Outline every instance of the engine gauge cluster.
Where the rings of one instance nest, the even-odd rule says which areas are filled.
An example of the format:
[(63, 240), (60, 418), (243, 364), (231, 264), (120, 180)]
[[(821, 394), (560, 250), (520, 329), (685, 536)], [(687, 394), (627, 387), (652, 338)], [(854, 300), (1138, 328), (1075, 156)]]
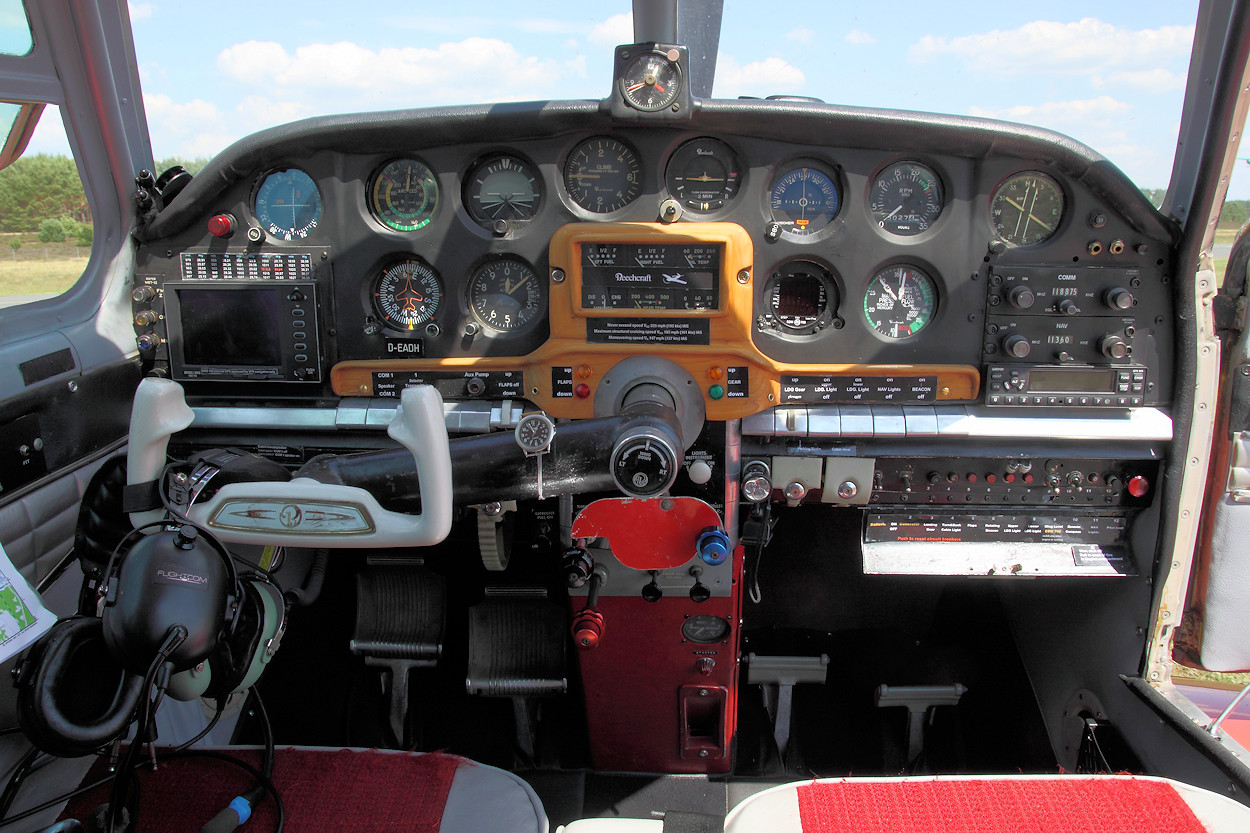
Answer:
[(874, 274), (864, 294), (863, 311), (868, 325), (880, 335), (893, 340), (901, 340), (915, 336), (931, 323), (937, 310), (938, 300), (937, 286), (933, 278), (918, 266), (902, 263), (885, 267)]

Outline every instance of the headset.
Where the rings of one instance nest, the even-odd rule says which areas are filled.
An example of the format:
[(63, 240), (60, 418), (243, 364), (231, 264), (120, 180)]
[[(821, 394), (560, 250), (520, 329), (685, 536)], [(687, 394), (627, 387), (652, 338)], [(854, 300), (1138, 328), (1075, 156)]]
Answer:
[[(59, 622), (27, 651), (15, 670), (19, 726), (42, 751), (61, 757), (83, 756), (125, 735), (148, 691), (157, 664), (169, 664), (171, 673), (162, 687), (173, 699), (192, 700), (205, 695), (223, 702), (231, 693), (251, 687), (279, 647), (286, 625), (286, 603), (281, 592), (262, 571), (240, 575), (233, 556), (208, 531), (186, 520), (158, 489), (162, 502), (174, 517), (132, 529), (126, 515), (124, 458), (116, 457), (104, 464), (88, 485), (74, 538), (86, 578), (78, 615)], [(231, 456), (262, 457), (230, 449)]]

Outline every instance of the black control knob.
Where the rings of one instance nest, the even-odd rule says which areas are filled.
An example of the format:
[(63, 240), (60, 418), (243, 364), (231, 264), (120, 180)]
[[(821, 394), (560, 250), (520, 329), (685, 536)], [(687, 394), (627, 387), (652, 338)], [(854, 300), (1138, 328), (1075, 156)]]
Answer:
[(1036, 296), (1032, 289), (1026, 286), (1018, 286), (1009, 291), (1007, 298), (1008, 303), (1013, 307), (1020, 310), (1026, 310), (1031, 308), (1034, 304), (1036, 300)]
[(657, 583), (656, 579), (659, 571), (653, 570), (650, 571), (651, 581), (641, 589), (641, 594), (643, 599), (651, 604), (657, 602), (663, 597), (663, 592)]
[(1126, 358), (1129, 351), (1128, 345), (1122, 337), (1117, 335), (1109, 334), (1100, 339), (1099, 344), (1099, 348), (1103, 355), (1110, 359), (1117, 360)]
[(1061, 314), (1069, 316), (1080, 314), (1080, 309), (1076, 302), (1069, 298), (1065, 298), (1058, 303), (1057, 309)]
[(630, 433), (618, 443), (611, 457), (611, 474), (620, 491), (632, 497), (649, 498), (662, 494), (670, 488), (676, 477), (677, 467), (679, 458), (672, 442), (658, 432), (652, 433), (643, 431)]
[(580, 588), (588, 581), (594, 570), (595, 564), (593, 558), (586, 550), (579, 547), (571, 547), (562, 554), (562, 568), (565, 572), (567, 585), (571, 588)]
[(1121, 287), (1116, 287), (1108, 290), (1104, 295), (1104, 301), (1110, 309), (1118, 311), (1128, 310), (1134, 305), (1135, 301), (1134, 297), (1130, 291)]
[(1031, 353), (1031, 346), (1027, 337), (1019, 334), (1014, 334), (1004, 339), (1003, 343), (1004, 349), (1007, 354), (1016, 358), (1025, 358)]
[(139, 303), (144, 303), (149, 301), (156, 297), (156, 289), (145, 285), (136, 287), (131, 292), (131, 297), (134, 302)]
[(928, 482), (932, 485), (939, 485), (943, 482), (943, 478), (941, 474), (935, 471), (933, 471), (928, 473), (927, 478)]

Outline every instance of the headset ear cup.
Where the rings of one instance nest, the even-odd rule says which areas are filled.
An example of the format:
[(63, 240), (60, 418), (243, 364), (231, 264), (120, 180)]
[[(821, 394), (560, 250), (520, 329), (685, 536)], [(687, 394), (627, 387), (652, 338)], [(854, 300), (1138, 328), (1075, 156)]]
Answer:
[(95, 617), (80, 617), (58, 623), (33, 646), (24, 661), (19, 687), (17, 709), (19, 724), (32, 743), (45, 752), (62, 757), (83, 756), (121, 736), (128, 727), (143, 690), (143, 677), (127, 673), (106, 648), (101, 621)]

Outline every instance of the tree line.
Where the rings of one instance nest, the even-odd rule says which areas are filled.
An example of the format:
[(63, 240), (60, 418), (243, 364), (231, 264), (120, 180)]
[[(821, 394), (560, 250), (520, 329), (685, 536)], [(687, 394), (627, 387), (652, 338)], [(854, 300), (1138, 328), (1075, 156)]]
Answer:
[[(64, 155), (32, 154), (22, 157), (0, 172), (0, 232), (39, 233), (43, 243), (77, 238), (80, 243), (88, 246), (92, 217), (74, 159)], [(157, 174), (175, 165), (181, 165), (195, 174), (207, 163), (206, 159), (187, 160), (175, 157), (161, 160), (155, 165)]]

